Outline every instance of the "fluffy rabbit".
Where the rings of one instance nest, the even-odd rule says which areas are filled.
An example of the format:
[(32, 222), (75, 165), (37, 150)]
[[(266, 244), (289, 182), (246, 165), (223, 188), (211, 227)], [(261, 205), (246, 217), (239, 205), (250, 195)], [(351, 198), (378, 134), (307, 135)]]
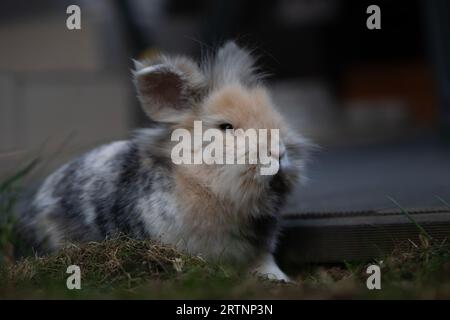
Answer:
[[(274, 107), (267, 91), (256, 72), (252, 56), (232, 42), (227, 42), (213, 57), (203, 62), (201, 66), (186, 57), (173, 57), (161, 56), (153, 61), (135, 62), (134, 78), (142, 108), (155, 124), (151, 128), (139, 130), (132, 139), (104, 145), (64, 165), (45, 180), (22, 219), (23, 231), (32, 238), (36, 250), (55, 251), (66, 242), (78, 242), (97, 241), (122, 232), (139, 239), (152, 238), (173, 245), (179, 249), (212, 260), (217, 260), (252, 270), (276, 279), (288, 279), (277, 266), (272, 255), (279, 229), (280, 209), (286, 197), (302, 173), (307, 145), (305, 140), (290, 130)], [(280, 129), (280, 152), (271, 154), (280, 165), (277, 174), (264, 176), (256, 169), (257, 164), (236, 165), (216, 164), (175, 165), (171, 159), (172, 146), (171, 133), (178, 128), (192, 129), (194, 120), (202, 120), (204, 128), (231, 128)]]

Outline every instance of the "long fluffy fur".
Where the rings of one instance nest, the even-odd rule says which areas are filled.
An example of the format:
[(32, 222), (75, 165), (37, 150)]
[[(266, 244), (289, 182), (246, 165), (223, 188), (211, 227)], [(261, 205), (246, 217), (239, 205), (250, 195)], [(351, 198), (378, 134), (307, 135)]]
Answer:
[[(247, 267), (274, 250), (280, 219), (279, 212), (287, 195), (302, 173), (307, 148), (305, 141), (290, 130), (274, 108), (265, 88), (258, 80), (251, 54), (228, 42), (207, 65), (199, 66), (191, 60), (183, 57), (173, 58), (163, 56), (155, 60), (136, 63), (135, 81), (144, 110), (157, 123), (151, 128), (138, 131), (132, 139), (102, 146), (66, 164), (47, 178), (38, 191), (28, 209), (21, 218), (21, 229), (40, 251), (57, 250), (66, 242), (78, 242), (97, 241), (121, 232), (137, 238), (153, 238), (175, 246), (180, 249), (213, 260), (219, 260)], [(275, 176), (259, 176), (254, 165), (175, 166), (170, 159), (170, 134), (174, 128), (192, 128), (192, 120), (202, 120), (212, 126), (220, 118), (241, 122), (246, 128), (280, 128), (282, 142), (286, 147), (288, 162)], [(167, 74), (181, 86), (175, 90), (181, 97), (167, 97), (164, 92), (153, 92), (165, 83)], [(157, 86), (147, 89), (155, 83), (151, 81), (158, 81)], [(164, 103), (170, 99), (170, 106)]]

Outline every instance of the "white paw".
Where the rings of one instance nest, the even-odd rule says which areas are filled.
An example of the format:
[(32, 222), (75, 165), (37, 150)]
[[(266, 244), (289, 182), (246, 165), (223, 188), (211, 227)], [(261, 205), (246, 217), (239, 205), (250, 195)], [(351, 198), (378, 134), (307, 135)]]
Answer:
[(281, 270), (280, 269), (275, 262), (272, 255), (267, 255), (262, 261), (254, 270), (258, 276), (259, 275), (265, 277), (271, 280), (276, 280), (288, 282), (292, 282), (292, 280)]
[(283, 272), (280, 270), (273, 270), (269, 271), (263, 270), (262, 271), (258, 270), (256, 271), (258, 275), (266, 278), (271, 280), (275, 280), (288, 282), (292, 282), (290, 278)]

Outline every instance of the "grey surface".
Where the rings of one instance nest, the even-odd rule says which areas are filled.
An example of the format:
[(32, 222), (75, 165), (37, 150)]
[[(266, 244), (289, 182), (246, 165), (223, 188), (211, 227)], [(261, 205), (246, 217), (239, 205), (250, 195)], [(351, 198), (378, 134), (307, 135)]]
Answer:
[(379, 145), (339, 148), (324, 148), (313, 155), (308, 172), (309, 182), (297, 189), (285, 211), (291, 213), (331, 211), (372, 210), (395, 208), (393, 204), (386, 196), (391, 196), (403, 206), (410, 208), (422, 208), (442, 206), (436, 195), (450, 202), (450, 147), (440, 143), (435, 138), (424, 138), (409, 142), (403, 142)]
[[(291, 216), (283, 222), (284, 229), (280, 237), (276, 255), (280, 265), (294, 273), (305, 263), (337, 263), (345, 261), (369, 261), (377, 258), (381, 259), (392, 253), (395, 248), (410, 243), (420, 243), (420, 237), (421, 231), (401, 212), (391, 211), (393, 212), (376, 212), (326, 217), (318, 215), (300, 216)], [(450, 208), (426, 212), (411, 212), (411, 217), (420, 224), (430, 237), (439, 243), (448, 237), (450, 230)]]

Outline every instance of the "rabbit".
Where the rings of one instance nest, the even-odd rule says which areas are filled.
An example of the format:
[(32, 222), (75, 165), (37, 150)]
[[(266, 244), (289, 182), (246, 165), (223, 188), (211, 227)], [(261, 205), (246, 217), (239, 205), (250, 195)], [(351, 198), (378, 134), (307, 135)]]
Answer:
[[(64, 165), (46, 179), (39, 188), (21, 219), (22, 229), (31, 240), (37, 252), (54, 252), (68, 242), (81, 243), (100, 240), (122, 233), (137, 239), (155, 239), (190, 254), (203, 256), (206, 260), (224, 262), (274, 279), (285, 280), (290, 279), (278, 267), (273, 256), (280, 227), (280, 210), (295, 184), (303, 179), (309, 143), (307, 139), (290, 129), (276, 109), (261, 76), (257, 71), (254, 58), (248, 50), (241, 48), (233, 41), (227, 41), (216, 53), (198, 64), (188, 57), (161, 55), (152, 60), (135, 61), (133, 76), (141, 106), (152, 122), (151, 128), (137, 130), (130, 140), (113, 142), (99, 147)], [(272, 155), (280, 166), (276, 175), (261, 175), (256, 168), (259, 164), (233, 165), (228, 164), (218, 165), (197, 164), (191, 165), (175, 165), (171, 159), (171, 153), (174, 143), (171, 139), (171, 132), (179, 127), (192, 131), (192, 122), (199, 119), (207, 128), (250, 128), (279, 129), (279, 152)]]

